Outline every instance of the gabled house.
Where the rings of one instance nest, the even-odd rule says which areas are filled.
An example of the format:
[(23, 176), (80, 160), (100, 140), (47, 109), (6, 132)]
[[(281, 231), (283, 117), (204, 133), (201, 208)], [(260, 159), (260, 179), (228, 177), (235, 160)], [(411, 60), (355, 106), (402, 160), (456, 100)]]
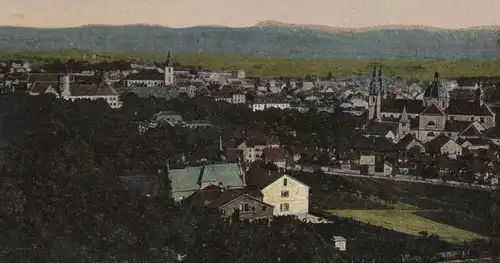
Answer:
[(229, 187), (225, 188), (217, 185), (211, 185), (200, 190), (191, 197), (192, 203), (201, 204), (209, 208), (218, 209), (224, 217), (232, 217), (234, 213), (238, 213), (240, 221), (242, 220), (269, 217), (273, 215), (274, 206), (263, 202), (263, 195), (261, 191), (255, 187)]
[(236, 148), (243, 151), (243, 157), (245, 162), (250, 163), (262, 158), (262, 153), (265, 148), (276, 148), (280, 147), (279, 141), (275, 138), (259, 133), (249, 133), (248, 136), (238, 143), (237, 144)]
[(462, 155), (462, 150), (463, 150), (462, 146), (455, 141), (448, 137), (444, 135), (440, 135), (434, 139), (426, 144), (427, 152), (428, 153), (432, 155), (445, 155), (449, 157), (454, 159), (458, 156)]
[(489, 139), (483, 137), (477, 138), (479, 137), (474, 137), (468, 138), (462, 137), (457, 140), (457, 141), (462, 147), (462, 148), (466, 149), (470, 152), (475, 151), (485, 150), (489, 150), (492, 143)]
[(401, 161), (406, 161), (410, 158), (415, 157), (415, 155), (419, 155), (425, 153), (425, 147), (421, 142), (416, 139), (414, 135), (410, 134), (407, 134), (403, 139), (398, 142), (396, 146), (399, 152), (398, 153), (398, 159)]
[(286, 153), (284, 148), (264, 148), (262, 152), (262, 157), (265, 161), (275, 163), (278, 167), (279, 168), (286, 168), (286, 162), (287, 158), (286, 157)]
[(274, 208), (273, 215), (295, 215), (300, 218), (307, 218), (309, 211), (309, 186), (288, 175), (279, 173), (278, 171), (261, 167), (254, 167), (247, 171), (246, 176), (246, 182), (248, 186), (256, 186), (263, 194), (263, 201), (268, 204), (272, 205)]

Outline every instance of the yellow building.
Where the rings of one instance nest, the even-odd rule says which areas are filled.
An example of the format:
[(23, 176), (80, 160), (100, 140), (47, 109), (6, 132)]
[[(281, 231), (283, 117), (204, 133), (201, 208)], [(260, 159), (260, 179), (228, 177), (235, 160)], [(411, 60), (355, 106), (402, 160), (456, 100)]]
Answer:
[(273, 215), (295, 215), (300, 218), (307, 217), (309, 210), (309, 186), (288, 175), (279, 173), (278, 171), (257, 167), (249, 170), (246, 175), (246, 184), (249, 185), (258, 187), (263, 194), (263, 201), (268, 204), (274, 206), (274, 210)]

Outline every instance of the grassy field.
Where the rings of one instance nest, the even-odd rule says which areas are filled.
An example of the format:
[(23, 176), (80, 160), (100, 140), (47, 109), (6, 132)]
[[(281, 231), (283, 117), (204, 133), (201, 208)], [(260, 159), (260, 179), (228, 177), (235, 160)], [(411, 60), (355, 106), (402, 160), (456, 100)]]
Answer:
[(383, 227), (397, 232), (415, 235), (422, 231), (439, 235), (443, 241), (458, 243), (484, 237), (495, 238), (500, 237), (500, 229), (493, 224), (493, 220), (489, 216), (489, 207), (488, 198), (491, 193), (471, 189), (455, 188), (451, 187), (365, 178), (361, 178), (334, 176), (329, 176), (325, 179), (304, 176), (300, 179), (311, 186), (311, 199), (312, 209), (317, 209), (325, 211), (337, 217), (348, 218), (361, 222)]
[[(282, 76), (304, 76), (309, 75), (326, 76), (330, 70), (334, 76), (347, 76), (370, 73), (375, 64), (380, 64), (384, 66), (384, 71), (388, 74), (397, 75), (420, 80), (432, 79), (434, 71), (439, 71), (442, 76), (446, 77), (469, 76), (500, 76), (500, 60), (480, 60), (474, 61), (470, 60), (450, 61), (412, 60), (356, 60), (334, 59), (302, 59), (241, 57), (221, 54), (173, 54), (173, 59), (183, 65), (196, 65), (209, 68), (234, 70), (243, 69), (250, 75), (257, 76), (264, 78)], [(11, 58), (41, 59), (64, 58), (82, 59), (82, 55), (90, 58), (92, 54), (96, 55), (98, 60), (135, 59), (143, 61), (165, 61), (165, 54), (141, 53), (109, 53), (87, 52), (73, 50), (61, 52), (32, 52), (0, 53), (0, 59)]]
[(466, 241), (472, 241), (472, 240), (485, 237), (475, 233), (431, 220), (418, 215), (417, 212), (433, 212), (437, 213), (439, 211), (413, 210), (404, 209), (406, 210), (328, 210), (333, 215), (346, 218), (350, 218), (364, 223), (368, 223), (396, 231), (412, 235), (418, 235), (419, 232), (426, 231), (430, 234), (437, 234), (444, 241), (456, 244), (460, 244)]

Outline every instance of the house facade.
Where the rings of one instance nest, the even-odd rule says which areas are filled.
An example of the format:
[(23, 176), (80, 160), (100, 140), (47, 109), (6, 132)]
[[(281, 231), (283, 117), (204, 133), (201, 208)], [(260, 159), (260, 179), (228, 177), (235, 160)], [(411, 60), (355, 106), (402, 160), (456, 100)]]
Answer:
[(263, 201), (274, 206), (274, 215), (295, 215), (303, 217), (307, 216), (309, 209), (309, 189), (310, 187), (288, 175), (283, 175), (261, 190), (264, 196)]
[(250, 163), (255, 161), (261, 159), (264, 149), (269, 148), (279, 148), (279, 142), (273, 140), (273, 139), (266, 136), (250, 136), (236, 146), (237, 149), (242, 150), (243, 154), (243, 158), (245, 162)]
[(262, 167), (254, 167), (247, 171), (245, 177), (247, 186), (251, 186), (255, 187), (261, 191), (263, 195), (263, 202), (264, 202), (274, 207), (273, 211), (273, 215), (277, 216), (288, 215), (294, 215), (300, 218), (307, 218), (309, 210), (309, 186), (286, 174), (282, 174), (276, 170)]
[(227, 217), (231, 217), (234, 213), (239, 212), (239, 220), (246, 220), (258, 218), (263, 218), (272, 216), (274, 208), (273, 206), (262, 201), (257, 198), (247, 194), (243, 194), (231, 200), (226, 203), (222, 204), (217, 207), (221, 212), (223, 216)]
[(289, 102), (284, 98), (278, 97), (256, 97), (253, 102), (250, 106), (254, 112), (257, 111), (263, 111), (270, 108), (275, 108), (283, 110), (285, 109), (289, 109), (291, 106)]

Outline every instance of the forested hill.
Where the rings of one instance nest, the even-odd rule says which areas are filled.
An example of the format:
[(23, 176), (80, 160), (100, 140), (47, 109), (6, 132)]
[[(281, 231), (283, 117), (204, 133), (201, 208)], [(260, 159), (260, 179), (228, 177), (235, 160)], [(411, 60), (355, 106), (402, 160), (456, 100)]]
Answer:
[(483, 59), (500, 57), (500, 46), (497, 40), (500, 30), (483, 28), (462, 30), (455, 30), (416, 28), (375, 28), (363, 31), (330, 33), (323, 30), (305, 27), (280, 26), (271, 24), (244, 28), (210, 27), (173, 28), (156, 26), (138, 25), (116, 26), (87, 26), (71, 28), (51, 29), (8, 27), (0, 27), (0, 51), (24, 51), (73, 49), (112, 52), (165, 52), (170, 49), (174, 52), (190, 53), (194, 52), (225, 53), (244, 56), (294, 57), (314, 58), (323, 57), (371, 59), (375, 58), (394, 59)]

